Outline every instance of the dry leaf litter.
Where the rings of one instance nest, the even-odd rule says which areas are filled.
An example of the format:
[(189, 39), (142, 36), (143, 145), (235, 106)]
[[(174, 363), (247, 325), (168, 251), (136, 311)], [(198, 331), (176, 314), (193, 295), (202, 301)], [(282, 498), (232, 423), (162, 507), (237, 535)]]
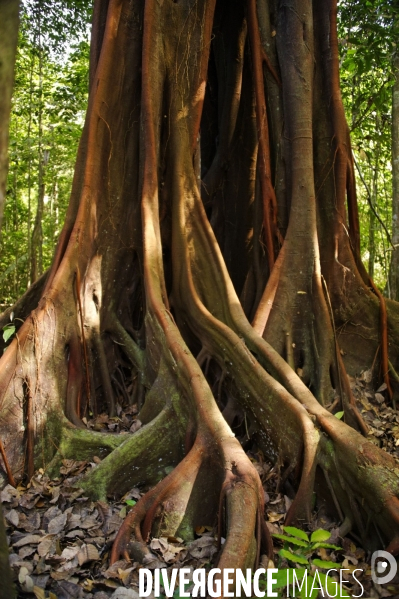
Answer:
[[(119, 499), (109, 498), (107, 502), (90, 500), (79, 487), (79, 477), (102, 461), (96, 455), (91, 463), (63, 459), (59, 477), (51, 480), (41, 468), (26, 486), (20, 485), (16, 488), (4, 483), (1, 495), (10, 551), (10, 561), (18, 589), (18, 597), (44, 599), (138, 599), (138, 574), (140, 567), (153, 568), (210, 568), (215, 566), (218, 557), (216, 529), (206, 523), (195, 530), (195, 539), (187, 544), (179, 537), (152, 538), (149, 545), (150, 551), (141, 562), (121, 560), (110, 566), (109, 561), (111, 548), (119, 527), (134, 502), (139, 500), (145, 490), (136, 488)], [(343, 547), (340, 551), (321, 548), (314, 554), (321, 559), (340, 563), (347, 571), (344, 577), (346, 587), (350, 594), (359, 594), (359, 588), (351, 574), (357, 567), (363, 570), (363, 575), (356, 574), (365, 588), (364, 598), (399, 597), (399, 576), (383, 588), (371, 581), (370, 555), (361, 548), (359, 538), (339, 538), (337, 523), (330, 520), (320, 507), (308, 527), (308, 532), (321, 528), (331, 531), (330, 543)], [(384, 384), (374, 392), (371, 387), (371, 371), (366, 371), (356, 378), (349, 378), (359, 408), (370, 429), (369, 440), (399, 459), (399, 412), (385, 405)], [(294, 491), (286, 482), (283, 493), (279, 489), (281, 472), (278, 466), (270, 464), (260, 451), (248, 451), (248, 455), (260, 475), (264, 487), (267, 525), (271, 533), (282, 534), (285, 517), (294, 497)], [(136, 432), (142, 425), (136, 417), (137, 407), (131, 406), (125, 410), (118, 407), (118, 417), (110, 419), (105, 413), (85, 422), (89, 429), (119, 433)], [(276, 540), (274, 562), (269, 561), (266, 555), (261, 556), (261, 567), (293, 567), (277, 555), (282, 546)]]

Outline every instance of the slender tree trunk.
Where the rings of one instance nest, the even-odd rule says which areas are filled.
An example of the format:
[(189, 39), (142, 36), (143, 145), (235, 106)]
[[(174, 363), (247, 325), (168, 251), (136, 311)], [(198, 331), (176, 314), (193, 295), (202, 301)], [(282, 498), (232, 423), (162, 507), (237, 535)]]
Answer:
[(45, 191), (44, 174), (45, 168), (42, 150), (39, 147), (39, 165), (38, 188), (38, 194), (36, 214), (34, 226), (32, 234), (31, 245), (31, 254), (30, 279), (33, 284), (43, 273), (43, 252), (42, 247), (43, 241), (42, 218), (43, 220), (44, 200)]
[(392, 254), (390, 269), (390, 275), (391, 295), (392, 299), (399, 300), (399, 53), (397, 52), (393, 60), (394, 74), (394, 84), (392, 94), (392, 241), (395, 248)]
[[(32, 145), (31, 141), (33, 109), (33, 85), (34, 87), (33, 77), (35, 65), (35, 52), (31, 51), (30, 62), (29, 93), (29, 112), (27, 132), (28, 150), (28, 210), (27, 229), (28, 251), (28, 286), (34, 283), (33, 282), (30, 277), (31, 263), (31, 252), (32, 254), (31, 245), (32, 237), (31, 233), (32, 213), (32, 150), (31, 152)], [(35, 47), (36, 39), (35, 35), (33, 43), (33, 47)]]
[(14, 71), (15, 59), (18, 35), (19, 17), (19, 0), (0, 0), (0, 87), (1, 91), (0, 98), (0, 240), (6, 194), (6, 188), (8, 165), (8, 150), (9, 118), (11, 106), (11, 100), (14, 78)]
[(38, 24), (38, 63), (39, 67), (38, 110), (38, 188), (36, 212), (30, 247), (30, 279), (31, 283), (35, 282), (43, 272), (42, 261), (42, 251), (43, 237), (42, 222), (44, 206), (45, 184), (44, 180), (45, 168), (45, 163), (43, 147), (43, 55), (41, 25), (41, 6), (39, 1), (37, 14)]
[(375, 235), (376, 219), (374, 213), (370, 209), (369, 214), (369, 223), (368, 246), (369, 257), (368, 262), (368, 273), (371, 278), (374, 278), (375, 251)]
[[(372, 280), (374, 277), (376, 250), (376, 230), (377, 220), (374, 211), (369, 207), (369, 238), (368, 245), (369, 255), (368, 274)], [(380, 153), (381, 145), (379, 139), (376, 145), (374, 159), (374, 168), (369, 168), (372, 173), (371, 195), (370, 200), (375, 210), (378, 205), (378, 189), (379, 165)]]

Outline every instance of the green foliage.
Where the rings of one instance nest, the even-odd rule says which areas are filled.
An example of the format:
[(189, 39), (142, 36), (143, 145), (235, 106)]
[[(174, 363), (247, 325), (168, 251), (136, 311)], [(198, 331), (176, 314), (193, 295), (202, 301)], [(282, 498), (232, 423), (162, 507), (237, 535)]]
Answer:
[(4, 220), (0, 251), (0, 313), (5, 305), (12, 304), (26, 289), (30, 283), (31, 241), (39, 194), (40, 180), (44, 185), (44, 204), (41, 222), (42, 230), (41, 250), (42, 256), (42, 271), (48, 268), (54, 253), (54, 248), (61, 230), (69, 200), (77, 149), (82, 129), (87, 102), (89, 49), (88, 36), (88, 25), (91, 15), (90, 3), (65, 1), (25, 0), (23, 4), (16, 65), (16, 74), (10, 127), (9, 172)]
[[(391, 249), (386, 232), (370, 206), (370, 202), (387, 229), (391, 232), (392, 222), (391, 211), (392, 199), (391, 136), (392, 114), (393, 58), (399, 36), (399, 21), (394, 0), (369, 0), (363, 3), (356, 0), (344, 0), (339, 3), (339, 36), (341, 67), (341, 90), (350, 130), (355, 157), (362, 176), (357, 172), (357, 181), (361, 235), (361, 246), (362, 258), (370, 274), (381, 289), (385, 288), (391, 254)], [(385, 290), (389, 296), (389, 287)]]
[(308, 535), (303, 531), (295, 527), (283, 527), (284, 534), (273, 534), (273, 537), (283, 542), (283, 547), (279, 552), (279, 557), (284, 559), (293, 564), (298, 565), (305, 566), (305, 568), (280, 568), (276, 576), (277, 584), (273, 587), (276, 589), (282, 589), (287, 587), (287, 579), (289, 582), (291, 591), (294, 578), (294, 572), (297, 579), (302, 581), (307, 571), (307, 590), (304, 584), (300, 590), (296, 589), (301, 599), (312, 598), (316, 598), (320, 587), (318, 584), (319, 580), (325, 590), (333, 595), (341, 597), (347, 597), (350, 595), (342, 595), (337, 591), (336, 582), (329, 574), (321, 572), (315, 572), (315, 568), (325, 570), (338, 570), (342, 567), (340, 563), (320, 559), (314, 556), (320, 548), (336, 550), (341, 550), (341, 548), (332, 544), (324, 543), (330, 538), (331, 534), (327, 531), (323, 529), (318, 529), (311, 534), (310, 541)]
[(132, 499), (129, 499), (125, 501), (126, 504), (131, 507), (135, 506), (137, 502), (136, 501)]
[[(31, 242), (39, 192), (40, 165), (44, 165), (43, 176), (45, 191), (42, 224), (42, 271), (48, 267), (62, 226), (71, 188), (75, 157), (82, 128), (87, 99), (88, 63), (89, 52), (88, 35), (92, 3), (84, 0), (23, 0), (10, 138), (10, 166), (5, 217), (0, 253), (0, 307), (14, 302), (30, 284)], [(386, 228), (391, 231), (392, 172), (391, 168), (392, 76), (392, 59), (399, 36), (399, 20), (394, 0), (340, 0), (339, 5), (339, 39), (342, 95), (352, 136), (354, 152), (363, 178), (357, 177), (361, 233), (361, 248), (363, 261), (381, 289), (385, 288), (391, 253), (386, 233), (370, 207), (370, 201)]]
[(12, 336), (15, 332), (16, 328), (14, 324), (10, 323), (10, 324), (5, 325), (2, 330), (3, 330), (3, 339), (6, 344)]
[(283, 528), (285, 532), (294, 537), (296, 537), (305, 541), (308, 543), (309, 541), (308, 535), (303, 531), (299, 529), (294, 527), (287, 526)]
[(311, 536), (311, 543), (315, 543), (328, 540), (330, 538), (331, 534), (327, 531), (323, 529), (319, 529), (319, 530), (314, 531)]

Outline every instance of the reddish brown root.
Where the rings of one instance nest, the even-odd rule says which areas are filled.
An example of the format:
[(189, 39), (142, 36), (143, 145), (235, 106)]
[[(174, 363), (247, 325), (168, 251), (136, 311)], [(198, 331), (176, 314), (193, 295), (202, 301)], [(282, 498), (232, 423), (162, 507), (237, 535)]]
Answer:
[(9, 482), (13, 487), (16, 487), (16, 483), (11, 470), (3, 444), (1, 440), (0, 441), (0, 452), (3, 459), (4, 466), (6, 471)]
[(277, 218), (277, 202), (271, 178), (269, 135), (264, 86), (262, 63), (264, 58), (259, 31), (256, 3), (256, 0), (249, 0), (248, 5), (248, 25), (253, 67), (256, 103), (256, 113), (259, 145), (258, 160), (258, 167), (260, 178), (263, 202), (263, 214), (264, 236), (267, 252), (269, 271), (271, 274), (275, 260), (275, 245), (277, 246), (278, 237)]
[(163, 501), (176, 495), (176, 491), (181, 490), (181, 486), (185, 483), (189, 484), (189, 489), (191, 490), (201, 464), (203, 447), (199, 439), (190, 452), (171, 473), (150, 491), (144, 495), (131, 511), (124, 521), (118, 533), (113, 545), (110, 560), (111, 564), (118, 560), (127, 548), (130, 541), (130, 537), (132, 533), (137, 541), (142, 542), (147, 541), (157, 510)]
[(342, 387), (342, 400), (345, 413), (348, 418), (348, 424), (360, 430), (364, 436), (367, 436), (369, 431), (368, 427), (360, 413), (357, 407), (355, 399), (351, 390), (348, 377), (341, 355), (340, 350), (337, 343), (337, 357), (340, 380)]
[(381, 363), (381, 367), (383, 379), (387, 387), (387, 391), (389, 396), (389, 400), (392, 401), (393, 393), (389, 375), (390, 370), (389, 366), (388, 343), (388, 335), (387, 312), (385, 299), (370, 277), (369, 279), (372, 289), (379, 299), (380, 307), (380, 331)]
[(303, 418), (304, 453), (301, 480), (294, 500), (290, 507), (286, 517), (286, 526), (294, 522), (298, 522), (301, 520), (310, 521), (311, 517), (312, 496), (313, 494), (316, 469), (318, 461), (319, 439), (319, 434), (315, 429), (312, 422)]
[(26, 446), (27, 468), (27, 476), (29, 481), (33, 477), (34, 473), (34, 431), (33, 408), (33, 402), (32, 391), (27, 384), (26, 409), (26, 427), (27, 439)]
[(262, 46), (261, 50), (262, 58), (268, 69), (271, 74), (275, 80), (277, 84), (281, 87), (282, 83), (280, 78), (270, 61), (264, 48)]

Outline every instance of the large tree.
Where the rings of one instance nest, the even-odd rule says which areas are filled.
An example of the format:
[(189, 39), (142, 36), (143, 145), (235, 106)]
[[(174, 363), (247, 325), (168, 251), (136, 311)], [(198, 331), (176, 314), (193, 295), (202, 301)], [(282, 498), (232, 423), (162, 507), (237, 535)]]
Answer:
[[(271, 543), (264, 517), (264, 494), (258, 474), (230, 427), (244, 414), (249, 436), (297, 490), (285, 523), (309, 519), (315, 492), (341, 523), (340, 534), (356, 531), (366, 546), (381, 546), (380, 538), (395, 553), (399, 548), (399, 470), (395, 459), (366, 439), (367, 429), (353, 399), (347, 375), (375, 365), (374, 377), (386, 380), (388, 403), (394, 391), (389, 375), (398, 363), (398, 304), (385, 302), (361, 265), (355, 182), (349, 135), (340, 94), (335, 0), (96, 0), (92, 32), (89, 106), (77, 160), (69, 210), (50, 271), (12, 308), (13, 316), (24, 321), (0, 362), (1, 436), (13, 476), (32, 475), (36, 465), (55, 468), (61, 458), (103, 457), (102, 462), (79, 483), (96, 498), (142, 485), (150, 489), (130, 512), (114, 544), (112, 560), (129, 551), (142, 556), (150, 532), (190, 537), (198, 524), (217, 522), (226, 539), (219, 561), (220, 568), (253, 566), (261, 548), (270, 553)], [(133, 382), (132, 402), (139, 404), (142, 427), (128, 437), (89, 431), (81, 421), (86, 408), (115, 414), (115, 388), (125, 390)], [(336, 410), (344, 410), (344, 422), (334, 416)], [(2, 316), (2, 326), (11, 318), (9, 311)]]
[[(0, 87), (1, 91), (0, 100), (0, 235), (3, 216), (8, 165), (8, 148), (9, 122), (11, 99), (14, 77), (14, 66), (18, 35), (19, 13), (19, 0), (0, 0)], [(12, 599), (15, 597), (15, 591), (8, 562), (9, 553), (2, 509), (0, 504), (0, 576), (2, 583), (3, 593)]]
[(0, 87), (1, 91), (0, 102), (0, 233), (3, 219), (8, 165), (8, 151), (9, 121), (11, 103), (11, 99), (14, 77), (14, 65), (17, 45), (19, 16), (19, 1), (15, 0), (1, 0), (0, 5)]

